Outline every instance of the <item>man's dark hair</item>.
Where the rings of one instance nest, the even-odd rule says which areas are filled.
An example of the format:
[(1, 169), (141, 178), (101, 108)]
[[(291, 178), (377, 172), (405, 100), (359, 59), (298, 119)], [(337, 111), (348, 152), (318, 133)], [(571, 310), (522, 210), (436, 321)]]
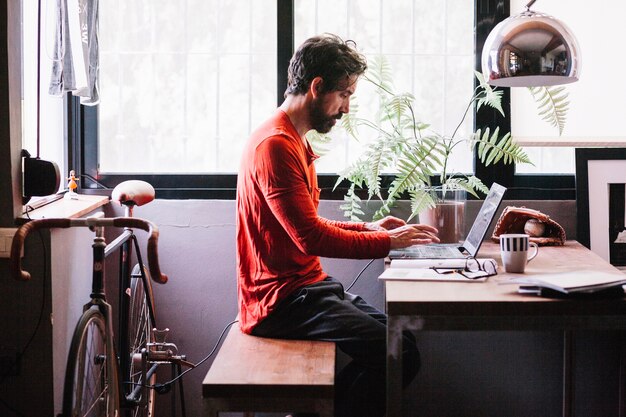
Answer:
[(338, 36), (331, 34), (324, 34), (307, 39), (298, 49), (290, 60), (288, 75), (288, 85), (284, 96), (291, 94), (296, 95), (305, 94), (314, 78), (319, 76), (323, 79), (322, 92), (336, 91), (340, 82), (351, 76), (363, 74), (367, 68), (366, 58), (356, 50), (354, 41), (344, 41)]

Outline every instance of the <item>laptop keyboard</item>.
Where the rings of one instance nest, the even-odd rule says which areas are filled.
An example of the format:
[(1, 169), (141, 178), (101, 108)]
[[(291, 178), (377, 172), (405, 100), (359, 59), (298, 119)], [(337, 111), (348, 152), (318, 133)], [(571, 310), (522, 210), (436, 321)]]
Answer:
[(403, 249), (391, 251), (389, 256), (392, 258), (461, 258), (465, 257), (456, 246), (438, 245), (420, 245)]

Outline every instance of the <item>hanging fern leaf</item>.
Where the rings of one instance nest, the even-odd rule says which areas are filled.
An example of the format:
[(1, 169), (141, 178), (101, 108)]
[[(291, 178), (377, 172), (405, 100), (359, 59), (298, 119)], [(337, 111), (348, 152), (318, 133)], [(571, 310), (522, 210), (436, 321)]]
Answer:
[(352, 221), (362, 221), (359, 216), (365, 215), (360, 206), (361, 200), (355, 192), (355, 186), (353, 183), (344, 197), (344, 203), (340, 207), (344, 212), (344, 216), (348, 218)]
[(558, 128), (560, 137), (564, 129), (567, 113), (569, 109), (568, 93), (564, 87), (527, 87), (538, 106), (539, 116), (552, 126)]
[(484, 80), (484, 76), (479, 71), (474, 71), (475, 75), (479, 82), (481, 91), (476, 98), (476, 108), (477, 112), (483, 105), (489, 106), (499, 111), (503, 117), (505, 115), (501, 103), (503, 92), (499, 90), (496, 90)]
[(358, 101), (356, 95), (352, 95), (350, 99), (350, 113), (344, 114), (341, 120), (341, 126), (346, 132), (350, 136), (358, 141), (359, 141), (358, 129), (359, 121), (357, 115), (359, 110), (359, 106)]
[(322, 156), (326, 154), (330, 151), (330, 145), (333, 139), (328, 135), (320, 133), (314, 130), (310, 130), (306, 135), (306, 137), (310, 144), (313, 150), (317, 155)]
[(454, 177), (448, 178), (444, 185), (448, 187), (451, 190), (463, 190), (477, 198), (481, 198), (478, 193), (487, 194), (488, 189), (477, 177), (473, 176), (463, 176), (461, 177)]
[(396, 161), (398, 172), (390, 187), (387, 201), (393, 201), (399, 197), (405, 191), (413, 190), (430, 186), (430, 179), (439, 165), (435, 159), (440, 143), (436, 138), (426, 138), (421, 142), (404, 150), (400, 158)]
[(365, 170), (363, 162), (359, 160), (343, 171), (339, 173), (339, 176), (333, 188), (334, 191), (344, 180), (350, 181), (351, 185), (360, 188), (364, 188), (365, 182), (366, 182), (365, 175), (366, 168)]
[(380, 136), (371, 144), (369, 149), (365, 152), (365, 158), (361, 165), (362, 172), (367, 186), (370, 198), (375, 195), (380, 197), (380, 188), (381, 176), (384, 171), (394, 163), (395, 155), (393, 151), (393, 139), (385, 136)]
[(368, 63), (368, 68), (365, 77), (367, 80), (378, 86), (381, 91), (378, 92), (383, 98), (387, 92), (393, 91), (393, 77), (390, 63), (385, 56), (379, 55), (370, 59)]
[(435, 202), (430, 193), (424, 189), (416, 189), (409, 192), (411, 203), (411, 214), (407, 220), (408, 222), (423, 211), (429, 208), (435, 207)]
[(486, 128), (483, 134), (479, 128), (475, 133), (472, 142), (472, 149), (477, 146), (477, 151), (480, 161), (487, 166), (497, 163), (502, 159), (505, 164), (516, 163), (530, 163), (532, 164), (528, 156), (520, 146), (513, 141), (509, 132), (499, 140), (499, 127), (497, 127), (494, 132), (490, 135), (490, 129)]
[(386, 216), (391, 212), (391, 208), (393, 207), (394, 203), (394, 201), (390, 202), (389, 201), (385, 201), (380, 209), (379, 209), (374, 213), (373, 218), (374, 221), (379, 220)]
[(400, 94), (392, 96), (390, 100), (386, 102), (383, 109), (385, 113), (382, 117), (381, 121), (390, 121), (396, 125), (400, 125), (403, 117), (406, 115), (415, 99), (413, 95), (409, 93)]
[(470, 175), (466, 177), (467, 183), (471, 188), (477, 191), (482, 192), (485, 196), (489, 191), (489, 189), (480, 179), (473, 175)]

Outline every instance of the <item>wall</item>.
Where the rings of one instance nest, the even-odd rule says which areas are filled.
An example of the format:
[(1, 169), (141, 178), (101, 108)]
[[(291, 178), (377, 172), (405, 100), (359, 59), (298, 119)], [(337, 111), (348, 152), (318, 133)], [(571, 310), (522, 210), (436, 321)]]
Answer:
[[(52, 336), (50, 290), (50, 270), (49, 237), (48, 233), (42, 233), (42, 237), (35, 235), (28, 239), (25, 249), (27, 256), (23, 262), (24, 268), (32, 273), (32, 280), (28, 282), (16, 281), (9, 275), (8, 259), (0, 259), (0, 356), (12, 359), (20, 356), (16, 373), (11, 372), (3, 378), (0, 375), (0, 416), (23, 416), (53, 415), (52, 400)], [(5, 366), (2, 371), (8, 371)]]
[[(47, 268), (43, 260), (45, 256), (49, 259), (49, 253), (35, 238), (27, 241), (27, 250), (30, 255), (23, 261), (38, 278), (29, 283), (17, 282), (10, 277), (8, 259), (0, 259), (0, 355), (2, 359), (0, 368), (0, 416), (18, 415), (34, 416), (41, 415), (52, 415), (52, 367), (50, 348), (52, 341), (50, 320), (49, 283), (41, 278)], [(20, 170), (21, 129), (20, 80), (21, 69), (20, 48), (20, 0), (8, 0), (0, 2), (0, 19), (2, 23), (0, 33), (0, 109), (0, 227), (13, 227), (15, 220), (21, 209), (21, 193)], [(14, 362), (28, 344), (29, 347), (19, 359), (17, 368), (7, 365), (8, 361)], [(41, 241), (49, 241), (48, 236), (43, 233)]]
[[(419, 344), (424, 360), (424, 366), (413, 387), (415, 395), (411, 397), (409, 407), (419, 409), (421, 416), (553, 416), (560, 415), (562, 334), (558, 332), (431, 332), (419, 335)], [(158, 224), (161, 233), (160, 250), (163, 271), (171, 276), (170, 282), (154, 288), (161, 325), (171, 328), (171, 338), (192, 362), (197, 362), (211, 350), (224, 326), (236, 317), (234, 201), (158, 200), (150, 204), (136, 209), (136, 216), (150, 219)], [(604, 417), (616, 414), (617, 390), (609, 387), (617, 387), (617, 345), (612, 335), (600, 333), (583, 333), (576, 339), (579, 355), (577, 363), (577, 415)], [(575, 237), (575, 202), (515, 202), (502, 205), (524, 205), (544, 211), (565, 227), (570, 238)], [(384, 301), (382, 284), (376, 279), (384, 267), (379, 259), (368, 268), (352, 290), (382, 309)], [(199, 415), (201, 407), (201, 382), (209, 367), (210, 360), (185, 377), (186, 402), (190, 415)], [(322, 260), (329, 273), (348, 285), (368, 261)], [(320, 211), (324, 217), (341, 218), (340, 202), (322, 201)], [(469, 202), (467, 215), (472, 218), (480, 204)], [(107, 215), (121, 214), (121, 209), (109, 206)], [(161, 409), (157, 417), (165, 415), (166, 409)]]

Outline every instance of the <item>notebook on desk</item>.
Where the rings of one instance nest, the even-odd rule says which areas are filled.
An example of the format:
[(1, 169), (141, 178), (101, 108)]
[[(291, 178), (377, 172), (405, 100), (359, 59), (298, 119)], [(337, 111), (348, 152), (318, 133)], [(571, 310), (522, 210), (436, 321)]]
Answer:
[(460, 246), (457, 244), (439, 244), (417, 245), (402, 249), (390, 250), (389, 259), (462, 259), (476, 256), (499, 207), (504, 195), (506, 188), (494, 182), (491, 188), (483, 203), (465, 240)]

